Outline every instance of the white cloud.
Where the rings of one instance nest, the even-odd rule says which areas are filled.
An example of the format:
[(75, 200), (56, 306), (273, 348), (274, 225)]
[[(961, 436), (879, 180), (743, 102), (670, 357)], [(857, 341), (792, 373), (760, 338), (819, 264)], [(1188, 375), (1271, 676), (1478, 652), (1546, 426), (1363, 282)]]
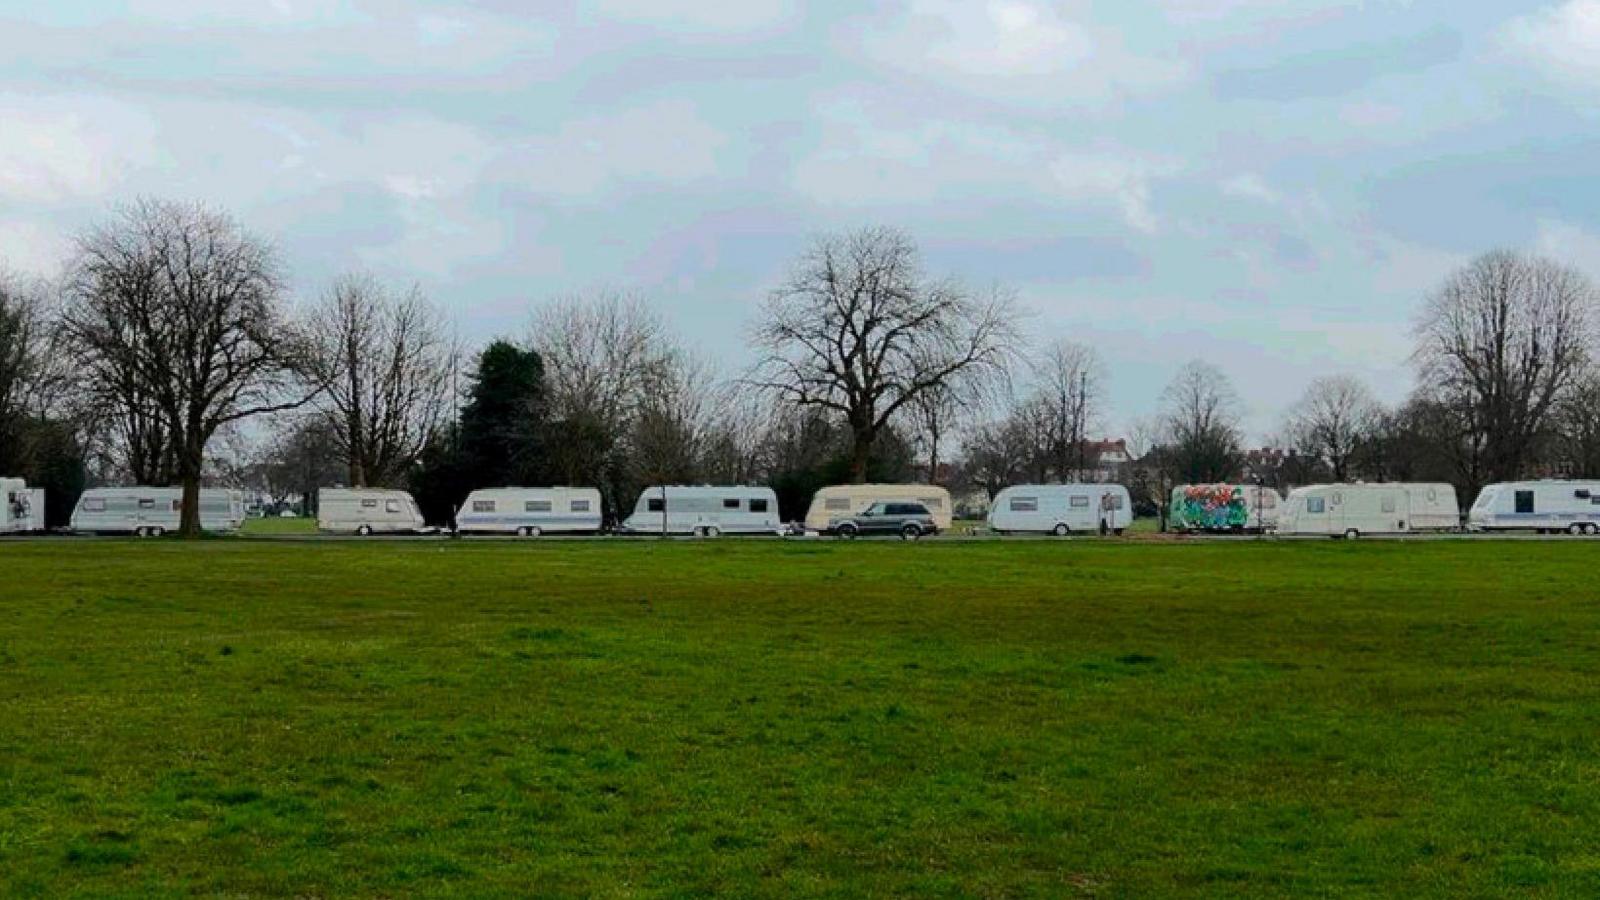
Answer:
[(1538, 253), (1579, 269), (1595, 279), (1600, 280), (1600, 235), (1569, 222), (1548, 219), (1539, 221), (1532, 247)]
[(1273, 207), (1282, 201), (1281, 195), (1266, 184), (1260, 176), (1253, 173), (1243, 173), (1224, 180), (1221, 185), (1222, 192), (1229, 196), (1255, 201)]
[(909, 206), (957, 211), (974, 197), (987, 201), (1015, 198), (1034, 203), (1061, 201), (1066, 205), (1108, 208), (1138, 231), (1153, 232), (1160, 222), (1150, 203), (1153, 183), (1181, 169), (1175, 161), (1116, 148), (1074, 146), (1006, 128), (982, 126), (963, 121), (901, 117), (848, 98), (824, 104), (817, 109), (824, 145), (795, 166), (790, 185), (811, 201), (828, 206), (862, 207)]
[(793, 0), (737, 0), (733, 2), (712, 2), (708, 0), (587, 0), (582, 7), (612, 21), (643, 25), (677, 31), (707, 34), (760, 31), (779, 27), (794, 19), (796, 11)]
[(860, 44), (867, 55), (880, 62), (925, 77), (938, 79), (959, 90), (1019, 103), (1058, 102), (1068, 100), (1106, 100), (1167, 87), (1186, 78), (1187, 70), (1180, 61), (1136, 56), (1124, 48), (1115, 32), (1061, 16), (1050, 5), (1034, 0), (907, 0), (900, 10), (866, 30)]
[(1545, 8), (1536, 13), (1512, 20), (1501, 30), (1501, 40), (1514, 52), (1530, 61), (1550, 76), (1600, 88), (1600, 0), (1567, 0), (1558, 5)]
[(540, 194), (583, 198), (594, 196), (624, 181), (684, 183), (715, 176), (719, 171), (719, 154), (728, 141), (726, 135), (701, 118), (694, 104), (679, 100), (670, 100), (565, 123), (554, 133), (520, 142), (505, 158), (502, 174), (510, 182)]
[(1133, 154), (1098, 151), (1086, 152), (1073, 151), (1060, 154), (1051, 162), (1049, 170), (1056, 186), (1065, 196), (1080, 200), (1109, 202), (1115, 205), (1128, 225), (1144, 233), (1155, 233), (1159, 227), (1159, 221), (1151, 205), (1151, 186), (1154, 181), (1177, 173), (1180, 167), (1174, 162)]
[(152, 162), (156, 158), (155, 130), (149, 118), (127, 105), (88, 96), (28, 96), (0, 93), (0, 183), (0, 197), (13, 203), (27, 202), (44, 203), (98, 196), (112, 187), (127, 169)]

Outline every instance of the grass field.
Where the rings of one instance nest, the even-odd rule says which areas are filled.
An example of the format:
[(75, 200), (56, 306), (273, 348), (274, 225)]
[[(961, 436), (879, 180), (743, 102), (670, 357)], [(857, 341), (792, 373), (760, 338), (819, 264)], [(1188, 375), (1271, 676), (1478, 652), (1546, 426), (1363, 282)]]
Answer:
[(1116, 542), (261, 542), (43, 542), (0, 545), (5, 588), (0, 651), (0, 895), (603, 896), (952, 894), (989, 896), (1600, 895), (1600, 606), (1595, 600), (1596, 547), (1585, 542), (1163, 544)]

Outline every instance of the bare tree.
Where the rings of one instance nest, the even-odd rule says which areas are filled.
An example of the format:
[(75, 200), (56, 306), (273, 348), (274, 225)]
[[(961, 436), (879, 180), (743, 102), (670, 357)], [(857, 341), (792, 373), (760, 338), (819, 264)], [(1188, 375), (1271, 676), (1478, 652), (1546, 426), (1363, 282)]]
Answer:
[(219, 428), (252, 416), (297, 407), (310, 398), (295, 382), (301, 342), (284, 313), (279, 267), (271, 249), (228, 216), (201, 206), (142, 200), (120, 210), (114, 221), (87, 232), (80, 240), (69, 286), (73, 297), (64, 321), (85, 362), (85, 377), (105, 400), (154, 420), (166, 436), (176, 477), (182, 486), (181, 533), (194, 536), (200, 530), (198, 500), (207, 446)]
[(42, 302), (36, 289), (19, 278), (0, 272), (0, 471), (12, 471), (11, 467), (20, 464), (24, 421), (33, 411), (32, 397), (43, 366), (45, 326), (42, 317)]
[(1600, 371), (1591, 366), (1565, 395), (1553, 411), (1552, 423), (1554, 454), (1566, 472), (1578, 477), (1594, 477), (1600, 474), (1600, 418), (1595, 412), (1600, 406)]
[(397, 484), (431, 439), (449, 411), (457, 355), (442, 316), (415, 287), (403, 294), (392, 293), (369, 275), (346, 275), (335, 282), (311, 316), (308, 366), (322, 392), (323, 409), (347, 464), (350, 485), (360, 487)]
[(1348, 376), (1330, 376), (1314, 380), (1287, 417), (1285, 432), (1289, 444), (1325, 466), (1336, 482), (1345, 482), (1351, 477), (1353, 465), (1360, 455), (1365, 444), (1372, 440), (1383, 419), (1383, 408), (1363, 382)]
[(1183, 367), (1166, 388), (1162, 397), (1161, 430), (1165, 449), (1171, 456), (1173, 470), (1180, 478), (1192, 483), (1224, 481), (1233, 477), (1240, 465), (1242, 439), (1239, 426), (1239, 398), (1227, 377), (1214, 365), (1197, 359)]
[(874, 442), (895, 416), (921, 396), (959, 378), (974, 379), (999, 376), (1007, 371), (1016, 341), (1013, 304), (1003, 291), (978, 300), (953, 283), (929, 281), (923, 274), (917, 250), (907, 235), (890, 229), (870, 229), (820, 240), (802, 259), (787, 282), (769, 297), (763, 317), (754, 330), (754, 341), (764, 354), (753, 381), (793, 404), (834, 410), (846, 420), (851, 432), (850, 480), (863, 483)]
[(1089, 429), (1098, 421), (1104, 396), (1105, 369), (1099, 355), (1092, 347), (1068, 341), (1059, 341), (1047, 346), (1035, 368), (1038, 381), (1034, 394), (1044, 419), (1049, 447), (1050, 463), (1057, 477), (1064, 482), (1078, 480), (1094, 461), (1089, 458)]
[(637, 296), (606, 292), (588, 298), (576, 295), (560, 298), (535, 313), (530, 344), (544, 359), (548, 391), (555, 416), (567, 419), (591, 418), (613, 434), (619, 434), (640, 405), (644, 386), (659, 373), (676, 351), (659, 317)]
[(640, 407), (633, 419), (629, 443), (629, 458), (636, 477), (644, 484), (690, 483), (703, 477), (704, 463), (727, 397), (719, 387), (709, 362), (682, 354), (669, 357), (641, 386)]
[(1416, 328), (1418, 347), (1414, 356), (1422, 383), (1421, 394), (1460, 414), (1462, 439), (1457, 446), (1481, 455), (1474, 461), (1461, 461), (1457, 468), (1472, 473), (1464, 487), (1475, 491), (1484, 481), (1511, 480), (1524, 474), (1535, 442), (1547, 425), (1553, 409), (1586, 369), (1593, 308), (1599, 297), (1593, 285), (1575, 270), (1545, 259), (1500, 250), (1480, 257), (1450, 277), (1425, 303)]

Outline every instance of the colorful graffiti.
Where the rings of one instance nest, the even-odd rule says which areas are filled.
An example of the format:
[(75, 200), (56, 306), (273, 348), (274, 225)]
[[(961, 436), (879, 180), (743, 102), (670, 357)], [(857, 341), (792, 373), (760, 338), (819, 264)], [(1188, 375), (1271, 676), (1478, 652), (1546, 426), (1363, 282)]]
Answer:
[(1171, 522), (1174, 528), (1194, 530), (1223, 530), (1244, 529), (1251, 524), (1250, 513), (1243, 486), (1225, 484), (1180, 486), (1174, 490), (1171, 507)]

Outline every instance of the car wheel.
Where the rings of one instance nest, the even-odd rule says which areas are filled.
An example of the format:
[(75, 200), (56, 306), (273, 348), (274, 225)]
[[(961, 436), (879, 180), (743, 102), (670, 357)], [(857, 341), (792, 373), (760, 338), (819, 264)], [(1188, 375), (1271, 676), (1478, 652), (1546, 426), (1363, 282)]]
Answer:
[(858, 536), (858, 530), (856, 526), (847, 524), (839, 527), (838, 532), (840, 537), (853, 540)]
[(902, 528), (901, 535), (904, 540), (916, 540), (920, 538), (921, 534), (921, 529), (917, 526), (913, 524), (908, 524)]
[(1052, 532), (1056, 537), (1064, 537), (1070, 534), (1070, 529), (1065, 523), (1057, 523)]
[(356, 534), (363, 537), (370, 536), (373, 532), (373, 531), (370, 525), (362, 525), (357, 528)]
[(1343, 537), (1347, 540), (1357, 540), (1360, 536), (1360, 532), (1355, 529), (1347, 529), (1344, 533)]

